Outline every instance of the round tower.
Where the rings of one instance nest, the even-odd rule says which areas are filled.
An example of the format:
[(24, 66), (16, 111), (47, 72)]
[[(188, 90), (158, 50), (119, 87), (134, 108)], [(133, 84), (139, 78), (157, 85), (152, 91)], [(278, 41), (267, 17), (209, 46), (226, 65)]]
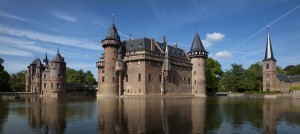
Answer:
[(201, 41), (198, 33), (197, 32), (194, 38), (192, 46), (189, 52), (188, 53), (189, 58), (191, 59), (191, 63), (193, 64), (192, 69), (192, 94), (195, 96), (202, 97), (206, 97), (206, 84), (205, 71), (205, 67), (206, 59), (208, 55), (208, 52), (205, 50)]
[(51, 96), (55, 97), (63, 95), (66, 93), (65, 82), (66, 84), (66, 64), (63, 57), (60, 54), (58, 49), (57, 55), (56, 53), (55, 57), (50, 61), (50, 91), (43, 91), (43, 94), (47, 96)]
[(100, 87), (102, 88), (98, 89), (98, 96), (117, 96), (118, 94), (118, 80), (116, 68), (116, 62), (118, 58), (118, 50), (120, 46), (121, 42), (121, 41), (116, 28), (114, 22), (113, 22), (107, 34), (106, 38), (102, 40), (102, 46), (104, 49), (104, 74), (102, 74), (102, 78), (98, 78), (102, 80), (100, 81), (98, 81), (98, 85), (102, 84), (102, 86), (97, 86)]
[(276, 89), (276, 79), (277, 75), (276, 64), (276, 59), (274, 57), (271, 42), (270, 36), (270, 32), (268, 30), (267, 39), (266, 48), (265, 57), (262, 62), (263, 78), (263, 91), (275, 91)]

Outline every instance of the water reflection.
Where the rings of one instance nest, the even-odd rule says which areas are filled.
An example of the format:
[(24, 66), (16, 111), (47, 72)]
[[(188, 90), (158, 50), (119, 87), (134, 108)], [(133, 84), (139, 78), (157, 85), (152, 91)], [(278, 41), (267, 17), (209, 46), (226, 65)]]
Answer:
[(26, 101), (26, 114), (28, 118), (29, 125), (34, 128), (39, 128), (36, 130), (41, 131), (38, 133), (63, 133), (65, 128), (66, 128), (66, 106), (65, 99), (63, 98), (54, 98), (46, 97), (40, 98), (34, 97), (32, 98), (26, 98), (25, 103)]
[(97, 98), (99, 99), (84, 97), (78, 98), (74, 97), (58, 98), (48, 98), (30, 97), (12, 101), (0, 101), (0, 133), (95, 133), (183, 133), (299, 133), (300, 127), (300, 106), (299, 99), (286, 99), (284, 98), (268, 99), (234, 98), (227, 97), (189, 98), (121, 98)]
[(205, 116), (206, 98), (169, 98), (168, 99), (162, 98), (149, 98), (145, 99), (139, 98), (125, 98), (121, 99), (115, 98), (99, 98), (98, 100), (99, 106), (98, 125), (101, 133), (203, 133), (205, 126)]

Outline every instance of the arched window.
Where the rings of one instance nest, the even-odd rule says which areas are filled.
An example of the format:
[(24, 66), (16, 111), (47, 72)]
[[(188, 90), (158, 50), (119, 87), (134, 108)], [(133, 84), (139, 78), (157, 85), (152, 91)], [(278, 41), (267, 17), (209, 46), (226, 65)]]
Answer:
[(269, 69), (269, 64), (266, 64), (266, 69)]

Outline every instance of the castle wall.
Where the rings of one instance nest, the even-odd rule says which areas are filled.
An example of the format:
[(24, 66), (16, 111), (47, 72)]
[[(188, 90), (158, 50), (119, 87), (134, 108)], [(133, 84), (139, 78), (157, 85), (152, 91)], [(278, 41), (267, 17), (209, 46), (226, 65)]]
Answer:
[[(136, 61), (130, 61), (126, 62), (127, 68), (127, 69), (124, 74), (123, 85), (124, 83), (124, 95), (144, 95), (146, 94), (145, 85), (146, 78), (145, 77), (146, 70), (145, 69), (145, 61), (138, 60)], [(139, 73), (140, 75), (140, 80), (139, 77)]]

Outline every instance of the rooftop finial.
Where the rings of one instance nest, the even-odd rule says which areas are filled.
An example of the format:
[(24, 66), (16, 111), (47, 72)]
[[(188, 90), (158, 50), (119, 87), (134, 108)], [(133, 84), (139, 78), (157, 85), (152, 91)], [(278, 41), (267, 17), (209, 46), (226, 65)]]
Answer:
[(58, 49), (57, 53), (59, 53), (59, 43), (58, 45)]
[(115, 18), (114, 15), (115, 15), (114, 12), (112, 18), (113, 16), (112, 20), (114, 24), (114, 20)]

